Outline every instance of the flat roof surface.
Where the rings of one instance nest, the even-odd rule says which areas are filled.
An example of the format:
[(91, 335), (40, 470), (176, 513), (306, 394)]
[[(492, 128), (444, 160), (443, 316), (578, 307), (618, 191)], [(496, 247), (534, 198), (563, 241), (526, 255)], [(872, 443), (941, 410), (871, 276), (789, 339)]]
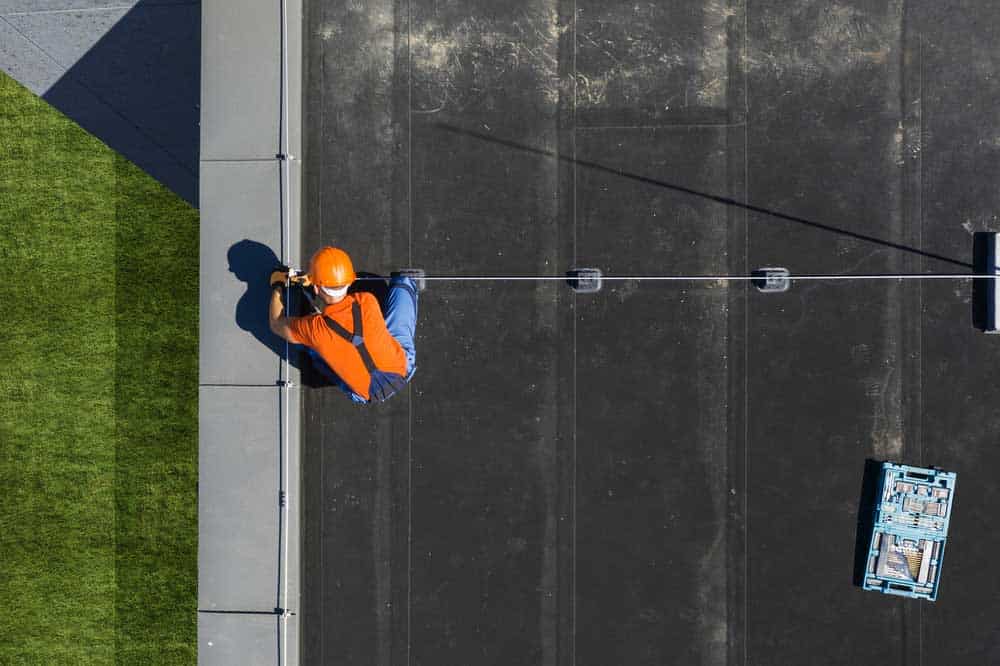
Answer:
[[(306, 664), (980, 664), (1000, 661), (1000, 567), (992, 507), (1000, 505), (998, 427), (1000, 339), (972, 328), (971, 281), (965, 281), (796, 283), (784, 294), (761, 294), (744, 283), (607, 282), (598, 294), (576, 295), (559, 282), (432, 282), (420, 298), (416, 375), (408, 393), (376, 407), (356, 408), (334, 387), (304, 390), (303, 655)], [(571, 266), (595, 266), (610, 275), (744, 274), (763, 265), (830, 274), (972, 272), (972, 232), (1000, 229), (1000, 133), (994, 108), (1000, 89), (1000, 54), (993, 43), (1000, 7), (988, 2), (771, 0), (675, 2), (360, 0), (309, 5), (306, 21), (304, 257), (323, 243), (346, 247), (361, 269), (382, 274), (403, 266), (423, 267), (431, 275), (561, 275)], [(862, 479), (870, 459), (942, 467), (959, 475), (940, 596), (934, 604), (861, 591), (853, 582)]]

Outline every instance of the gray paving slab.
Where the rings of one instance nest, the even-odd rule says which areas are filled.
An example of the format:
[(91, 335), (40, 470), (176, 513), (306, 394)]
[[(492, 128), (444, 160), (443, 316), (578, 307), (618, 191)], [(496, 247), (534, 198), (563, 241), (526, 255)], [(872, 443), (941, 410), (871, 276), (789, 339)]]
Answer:
[(282, 663), (280, 657), (279, 627), (282, 620), (277, 616), (270, 615), (198, 613), (198, 663), (203, 666), (274, 666)]
[(140, 4), (145, 6), (162, 5), (198, 4), (201, 0), (0, 0), (0, 15), (7, 14), (15, 14), (56, 13), (74, 10), (97, 11), (126, 7), (133, 7)]
[(281, 357), (285, 343), (271, 333), (267, 321), (268, 269), (280, 262), (281, 240), (278, 161), (262, 162), (203, 162), (201, 176), (203, 195), (200, 207), (201, 215), (200, 277), (202, 286), (200, 300), (200, 384), (242, 384), (273, 385), (279, 378)]
[(0, 69), (19, 82), (37, 95), (41, 95), (64, 74), (65, 68), (55, 61), (51, 57), (5, 19), (0, 16)]
[[(67, 69), (66, 78), (81, 84), (115, 111), (119, 124), (132, 124), (161, 149), (196, 174), (198, 151), (197, 145), (200, 6), (196, 4), (159, 6), (144, 4), (131, 9), (106, 9), (82, 12), (38, 13), (7, 17), (9, 21)], [(97, 135), (110, 144), (116, 144), (116, 133), (109, 127)], [(72, 117), (79, 115), (67, 95), (60, 96), (67, 103), (61, 110)], [(141, 165), (144, 155), (125, 152), (127, 146), (121, 145), (116, 148)], [(47, 91), (49, 99), (59, 98), (60, 90)]]
[(8, 22), (29, 38), (67, 70), (73, 66), (95, 47), (131, 9), (120, 5), (80, 11), (48, 12), (38, 12), (4, 16), (4, 20)]
[(235, 3), (224, 0), (207, 0), (201, 6), (203, 62), (212, 64), (202, 70), (202, 124), (201, 159), (271, 159), (278, 153), (281, 72), (280, 55), (279, 4), (268, 0), (251, 0)]
[(281, 478), (279, 406), (279, 388), (201, 386), (199, 393), (199, 610), (229, 610), (270, 612), (279, 606), (279, 493)]

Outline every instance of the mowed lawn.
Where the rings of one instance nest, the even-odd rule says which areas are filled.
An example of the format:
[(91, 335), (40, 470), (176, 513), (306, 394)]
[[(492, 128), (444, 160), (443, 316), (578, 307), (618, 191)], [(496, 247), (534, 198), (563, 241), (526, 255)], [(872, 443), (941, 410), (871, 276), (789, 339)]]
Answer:
[(197, 521), (197, 426), (198, 212), (17, 83), (0, 73), (0, 265), (5, 275), (0, 281), (0, 492), (0, 664), (194, 664), (196, 659)]

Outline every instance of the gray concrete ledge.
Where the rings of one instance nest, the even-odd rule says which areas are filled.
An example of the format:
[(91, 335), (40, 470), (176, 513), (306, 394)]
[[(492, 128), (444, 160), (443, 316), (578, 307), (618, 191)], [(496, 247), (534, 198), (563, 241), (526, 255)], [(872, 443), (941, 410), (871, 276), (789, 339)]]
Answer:
[(271, 614), (202, 613), (199, 617), (198, 634), (198, 665), (203, 666), (266, 666), (276, 663), (294, 664), (299, 662), (298, 636), (298, 619), (295, 615), (287, 618)]
[(299, 264), (300, 165), (302, 0), (287, 0), (287, 33), (282, 38), (280, 1), (252, 0), (235, 4), (226, 0), (205, 0), (202, 5), (202, 82), (200, 187), (201, 229), (200, 265), (199, 592), (199, 665), (299, 663), (300, 532), (300, 436), (301, 412), (297, 369), (283, 362), (287, 345), (268, 331), (266, 312), (270, 292), (266, 275), (275, 263)]

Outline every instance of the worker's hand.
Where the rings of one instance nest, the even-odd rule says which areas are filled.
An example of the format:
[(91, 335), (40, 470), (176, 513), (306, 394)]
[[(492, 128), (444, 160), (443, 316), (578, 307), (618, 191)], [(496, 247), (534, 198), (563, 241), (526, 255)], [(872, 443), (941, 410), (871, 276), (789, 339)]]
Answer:
[(271, 289), (282, 288), (287, 284), (289, 277), (288, 271), (289, 270), (287, 266), (280, 265), (272, 269), (269, 280)]
[(300, 274), (291, 277), (291, 281), (293, 284), (297, 284), (305, 288), (311, 286), (312, 284), (309, 278), (308, 274)]

